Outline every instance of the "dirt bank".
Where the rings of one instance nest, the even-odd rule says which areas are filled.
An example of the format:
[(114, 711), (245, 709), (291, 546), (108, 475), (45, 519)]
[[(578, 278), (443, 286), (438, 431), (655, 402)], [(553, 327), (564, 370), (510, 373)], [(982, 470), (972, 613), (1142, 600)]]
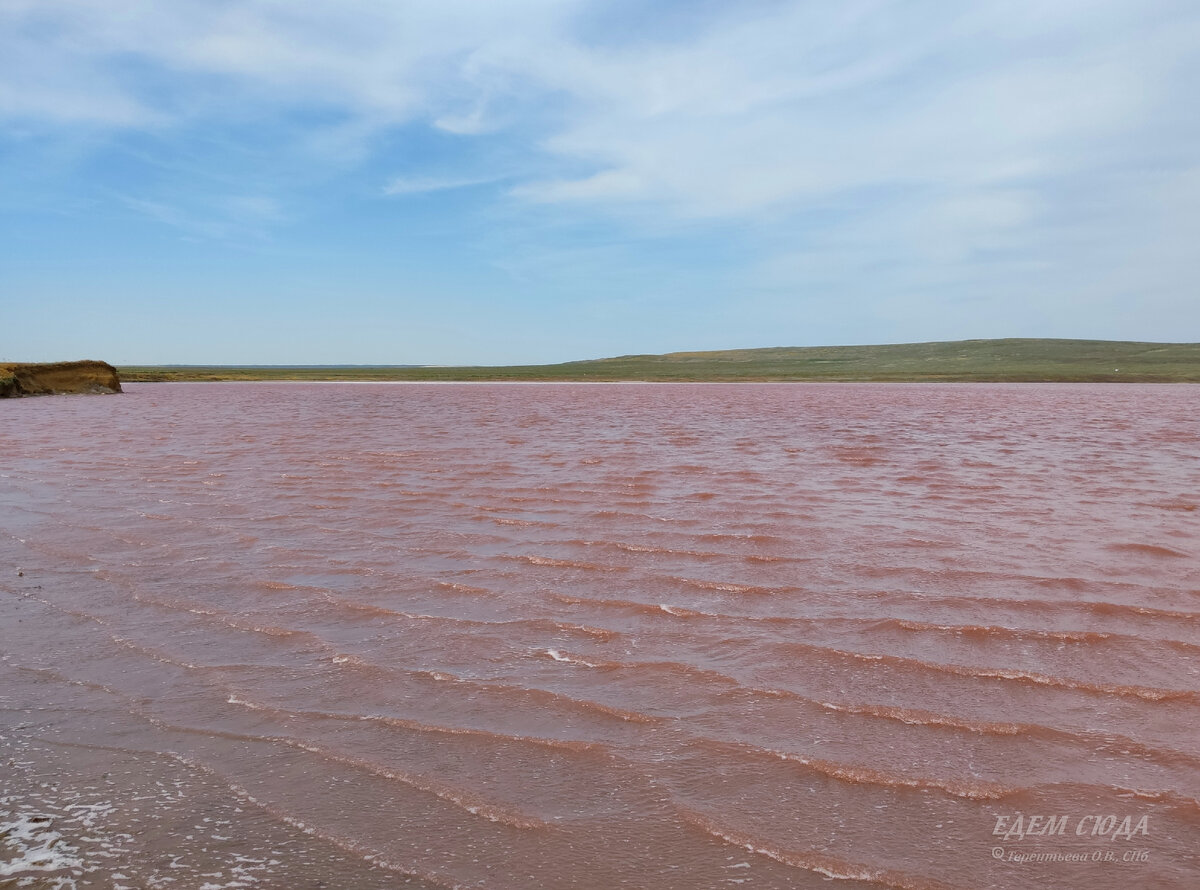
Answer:
[(122, 391), (116, 368), (104, 362), (86, 360), (82, 361), (32, 364), (0, 364), (0, 398), (69, 393), (112, 393)]

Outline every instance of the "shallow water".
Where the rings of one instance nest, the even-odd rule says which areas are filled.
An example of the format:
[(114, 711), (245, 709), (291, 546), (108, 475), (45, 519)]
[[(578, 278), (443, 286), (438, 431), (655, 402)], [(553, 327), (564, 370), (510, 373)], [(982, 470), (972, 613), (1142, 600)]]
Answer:
[(568, 385), (130, 384), (124, 396), (27, 399), (0, 405), (0, 886), (66, 887), (781, 888), (837, 887), (1198, 887), (1200, 872), (1200, 386), (1068, 385)]

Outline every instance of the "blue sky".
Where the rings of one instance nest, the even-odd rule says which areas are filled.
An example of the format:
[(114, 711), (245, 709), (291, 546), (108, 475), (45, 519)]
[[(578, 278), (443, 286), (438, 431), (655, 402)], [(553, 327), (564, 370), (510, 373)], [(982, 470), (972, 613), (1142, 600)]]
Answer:
[(441, 0), (423, 3), (375, 0), (0, 0), (0, 360), (107, 359), (116, 363), (521, 363), (676, 350), (1033, 336), (1200, 341), (1200, 50), (1200, 4), (1167, 0), (1089, 0), (633, 2), (629, 0)]

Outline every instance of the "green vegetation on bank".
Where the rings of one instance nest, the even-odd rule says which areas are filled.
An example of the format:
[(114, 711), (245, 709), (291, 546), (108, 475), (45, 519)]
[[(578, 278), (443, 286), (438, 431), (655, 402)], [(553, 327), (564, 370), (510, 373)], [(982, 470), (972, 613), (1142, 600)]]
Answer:
[(1200, 343), (1161, 343), (1052, 339), (998, 339), (869, 346), (788, 347), (628, 356), (548, 365), (436, 367), (360, 366), (190, 366), (120, 367), (123, 381), (343, 380), (348, 381), (620, 381), (787, 381), (1004, 382), (1200, 382)]

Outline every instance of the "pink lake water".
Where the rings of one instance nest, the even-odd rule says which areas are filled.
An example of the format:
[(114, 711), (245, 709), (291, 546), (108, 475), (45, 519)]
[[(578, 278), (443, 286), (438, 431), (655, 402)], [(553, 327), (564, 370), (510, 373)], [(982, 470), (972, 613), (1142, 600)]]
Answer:
[(124, 395), (27, 399), (0, 404), (0, 887), (69, 888), (717, 888), (1198, 888), (1200, 876), (1200, 387), (1125, 385), (550, 385), (130, 384)]

